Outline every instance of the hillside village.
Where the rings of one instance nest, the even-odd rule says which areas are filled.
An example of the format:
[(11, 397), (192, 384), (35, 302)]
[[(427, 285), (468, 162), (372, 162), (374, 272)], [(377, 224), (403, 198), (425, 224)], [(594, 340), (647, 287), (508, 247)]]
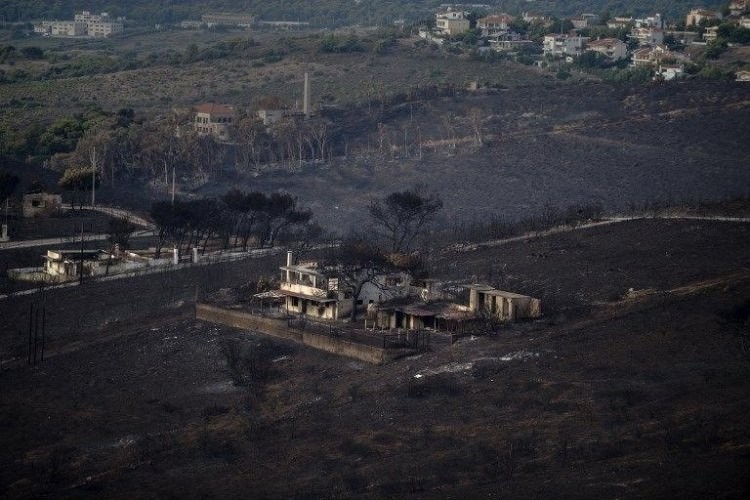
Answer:
[[(492, 53), (530, 62), (541, 67), (559, 67), (559, 60), (589, 68), (624, 67), (649, 68), (654, 78), (668, 80), (684, 76), (694, 63), (685, 49), (691, 46), (705, 46), (713, 58), (729, 45), (750, 44), (750, 7), (746, 0), (731, 0), (722, 11), (694, 7), (680, 19), (666, 19), (659, 13), (640, 18), (606, 14), (586, 13), (570, 18), (556, 18), (540, 13), (524, 12), (517, 16), (492, 11), (493, 6), (480, 4), (444, 4), (428, 23), (414, 25), (419, 37), (446, 50), (468, 47), (481, 55)], [(124, 18), (111, 19), (108, 13), (94, 14), (84, 10), (71, 21), (44, 21), (34, 24), (34, 33), (45, 36), (68, 37), (108, 37), (122, 33)], [(205, 13), (200, 21), (184, 21), (179, 25), (185, 29), (213, 29), (218, 26), (251, 29), (308, 29), (310, 23), (264, 20), (249, 14)], [(742, 67), (735, 76), (741, 81), (748, 77)], [(403, 28), (404, 20), (394, 23)]]
[[(686, 68), (693, 62), (683, 49), (692, 45), (709, 45), (713, 51), (729, 43), (749, 43), (750, 38), (745, 30), (750, 29), (750, 5), (744, 0), (734, 0), (729, 4), (726, 18), (721, 12), (700, 8), (691, 9), (682, 20), (665, 21), (659, 13), (643, 18), (617, 16), (604, 18), (588, 12), (569, 19), (554, 19), (545, 15), (526, 13), (516, 17), (503, 13), (493, 13), (482, 17), (463, 9), (460, 4), (448, 7), (435, 14), (434, 28), (423, 27), (418, 30), (420, 37), (445, 48), (456, 46), (470, 38), (479, 53), (495, 52), (530, 58), (540, 67), (557, 66), (556, 61), (574, 62), (589, 67), (622, 66), (626, 64), (634, 68), (645, 68), (652, 71), (655, 79), (670, 80), (684, 75)], [(743, 69), (736, 75), (738, 80), (745, 80), (747, 76)], [(538, 34), (543, 34), (540, 47)]]

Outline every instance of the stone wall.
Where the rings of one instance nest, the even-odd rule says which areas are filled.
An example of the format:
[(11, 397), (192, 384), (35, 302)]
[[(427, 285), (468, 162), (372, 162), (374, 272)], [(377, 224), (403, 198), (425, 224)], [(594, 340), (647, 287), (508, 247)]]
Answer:
[(196, 318), (203, 320), (241, 329), (250, 330), (273, 337), (294, 341), (321, 350), (334, 354), (351, 358), (377, 365), (383, 364), (387, 360), (386, 349), (357, 343), (308, 332), (301, 332), (288, 327), (286, 321), (256, 316), (246, 312), (220, 308), (205, 304), (196, 304)]

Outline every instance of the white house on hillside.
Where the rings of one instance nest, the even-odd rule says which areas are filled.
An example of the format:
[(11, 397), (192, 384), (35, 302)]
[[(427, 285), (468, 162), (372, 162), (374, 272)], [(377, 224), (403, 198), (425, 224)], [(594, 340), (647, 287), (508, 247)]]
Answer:
[(640, 48), (634, 51), (632, 57), (632, 64), (634, 67), (653, 66), (659, 64), (664, 60), (671, 57), (671, 53), (668, 47), (661, 45), (654, 45), (656, 46)]
[(506, 14), (494, 14), (478, 19), (477, 22), (477, 28), (481, 30), (483, 36), (488, 36), (499, 33), (505, 33), (509, 31), (511, 23), (513, 22), (513, 17)]
[(664, 30), (660, 28), (645, 26), (647, 27), (634, 27), (628, 37), (637, 40), (640, 46), (659, 44), (663, 42), (664, 38)]
[[(304, 315), (308, 317), (330, 320), (343, 320), (349, 318), (354, 303), (352, 290), (336, 267), (322, 267), (316, 262), (293, 264), (293, 252), (288, 252), (286, 265), (281, 267), (281, 282), (279, 292), (284, 298), (284, 307), (288, 313)], [(407, 295), (413, 291), (411, 287), (411, 277), (405, 273), (394, 273), (376, 276), (373, 280), (364, 284), (356, 300), (356, 308), (364, 310), (372, 306), (399, 297)]]
[(609, 38), (602, 39), (591, 41), (586, 44), (585, 51), (589, 51), (598, 53), (606, 57), (612, 61), (617, 61), (627, 57), (627, 45), (619, 39)]
[(543, 49), (544, 55), (555, 56), (577, 56), (582, 53), (584, 38), (576, 35), (562, 34), (551, 34), (545, 36), (543, 42)]
[(464, 33), (470, 29), (470, 22), (466, 17), (467, 13), (459, 10), (454, 10), (450, 9), (436, 13), (435, 31), (439, 34), (445, 36), (450, 37)]

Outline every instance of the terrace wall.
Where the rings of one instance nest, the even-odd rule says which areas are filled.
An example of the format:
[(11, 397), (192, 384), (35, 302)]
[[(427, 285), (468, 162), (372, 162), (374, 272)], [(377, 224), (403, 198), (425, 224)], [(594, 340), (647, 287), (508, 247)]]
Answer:
[(307, 332), (301, 332), (289, 327), (285, 321), (260, 317), (246, 312), (226, 309), (204, 304), (196, 304), (196, 319), (217, 323), (236, 328), (250, 330), (273, 337), (295, 341), (314, 348), (338, 355), (377, 365), (383, 364), (386, 360), (386, 349), (330, 337), (323, 335)]

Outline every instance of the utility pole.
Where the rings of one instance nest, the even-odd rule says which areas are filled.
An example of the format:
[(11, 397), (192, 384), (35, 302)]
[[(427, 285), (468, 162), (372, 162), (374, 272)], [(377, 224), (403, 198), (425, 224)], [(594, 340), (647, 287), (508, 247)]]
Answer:
[(91, 203), (92, 209), (95, 205), (95, 201), (96, 181), (96, 167), (92, 167), (92, 188)]
[(84, 226), (82, 222), (81, 225), (81, 245), (80, 249), (79, 270), (79, 284), (82, 284), (83, 280), (83, 262), (84, 256), (83, 258), (84, 248)]
[(175, 197), (175, 167), (173, 164), (172, 173), (172, 182), (171, 197), (171, 201), (172, 207), (174, 207)]
[(418, 137), (417, 139), (418, 143), (419, 159), (422, 159), (422, 147), (421, 134), (421, 130), (419, 126), (417, 126), (417, 133)]
[(40, 359), (43, 363), (44, 359), (46, 328), (46, 289), (43, 293), (42, 302), (42, 314), (41, 349), (41, 355)]
[(32, 363), (32, 339), (33, 321), (33, 317), (34, 311), (33, 302), (29, 302), (29, 315), (28, 342), (29, 346), (28, 353), (28, 364), (31, 365)]

